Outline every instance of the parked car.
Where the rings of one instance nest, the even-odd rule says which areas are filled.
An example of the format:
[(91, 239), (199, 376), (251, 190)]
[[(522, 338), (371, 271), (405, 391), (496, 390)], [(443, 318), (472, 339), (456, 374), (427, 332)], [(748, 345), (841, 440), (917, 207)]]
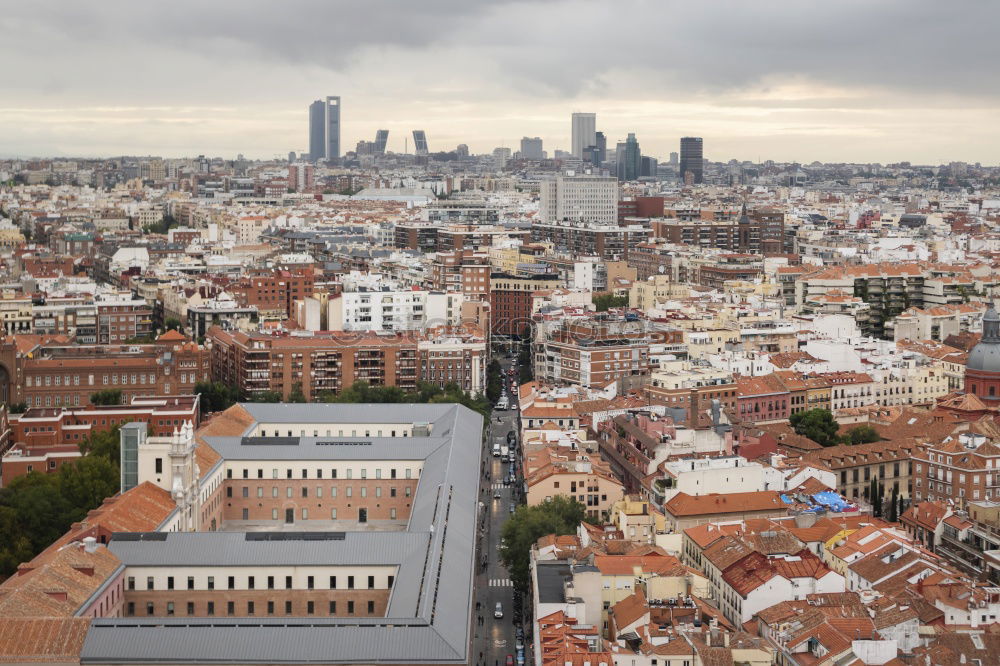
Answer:
[(514, 659), (512, 655), (508, 654), (506, 657), (505, 666), (515, 666), (514, 663)]
[(503, 618), (504, 613), (503, 612), (502, 602), (497, 602), (495, 607), (494, 616), (497, 620)]
[(509, 508), (509, 513), (513, 515), (515, 513), (515, 509), (516, 509), (515, 505), (512, 503)]

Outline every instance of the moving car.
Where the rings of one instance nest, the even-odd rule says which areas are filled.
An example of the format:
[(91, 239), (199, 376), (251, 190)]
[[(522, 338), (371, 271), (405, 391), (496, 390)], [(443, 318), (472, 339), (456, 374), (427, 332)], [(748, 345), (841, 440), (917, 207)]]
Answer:
[(497, 499), (501, 498), (501, 490), (498, 488), (494, 490), (493, 498)]
[(510, 514), (514, 514), (516, 508), (514, 504), (511, 504), (509, 508), (509, 512)]
[(514, 660), (512, 655), (508, 654), (506, 657), (505, 666), (514, 666)]
[[(497, 620), (503, 618), (503, 611), (502, 602), (497, 602), (495, 607), (494, 616)], [(507, 657), (510, 658), (510, 655)]]

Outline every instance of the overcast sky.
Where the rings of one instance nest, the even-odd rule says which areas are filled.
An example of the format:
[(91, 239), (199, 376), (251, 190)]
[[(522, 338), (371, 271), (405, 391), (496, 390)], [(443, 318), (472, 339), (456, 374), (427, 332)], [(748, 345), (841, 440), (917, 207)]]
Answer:
[(940, 163), (955, 160), (997, 165), (1000, 152), (1000, 39), (1000, 2), (981, 0), (698, 1), (648, 0), (489, 2), (470, 0), (256, 1), (3, 2), (0, 22), (0, 155), (95, 155), (141, 154), (269, 157), (307, 148), (307, 104), (324, 95), (342, 96), (344, 149), (384, 127), (390, 129), (389, 149), (401, 151), (412, 128), (426, 129), (431, 150), (449, 150), (464, 142), (476, 153), (504, 145), (516, 149), (522, 136), (542, 136), (547, 150), (568, 149), (571, 111), (593, 111), (610, 144), (635, 131), (644, 153), (666, 158), (683, 135), (703, 136), (706, 158)]

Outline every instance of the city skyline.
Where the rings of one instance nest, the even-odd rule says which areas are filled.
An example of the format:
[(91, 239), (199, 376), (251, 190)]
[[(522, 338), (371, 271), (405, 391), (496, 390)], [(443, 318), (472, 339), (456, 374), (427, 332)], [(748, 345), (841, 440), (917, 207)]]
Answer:
[[(401, 153), (405, 130), (421, 126), (439, 151), (465, 142), (476, 154), (515, 144), (523, 136), (541, 136), (550, 150), (571, 150), (567, 115), (576, 110), (595, 112), (610, 143), (634, 133), (649, 154), (665, 160), (681, 136), (705, 136), (711, 160), (946, 163), (952, 161), (994, 163), (1000, 139), (989, 31), (1000, 9), (982, 4), (959, 14), (929, 2), (889, 2), (875, 7), (849, 2), (807, 11), (784, 1), (729, 6), (727, 11), (670, 4), (627, 3), (614, 7), (582, 2), (468, 4), (445, 0), (417, 9), (404, 4), (375, 16), (369, 7), (309, 6), (311, 20), (264, 5), (234, 14), (223, 5), (199, 8), (199, 21), (192, 26), (186, 3), (133, 12), (111, 2), (83, 11), (67, 2), (62, 12), (46, 13), (31, 5), (10, 7), (0, 21), (9, 36), (0, 49), (9, 62), (25, 63), (0, 74), (8, 102), (0, 107), (0, 152), (7, 156), (234, 155), (268, 158), (306, 149), (301, 108), (331, 90), (350, 102), (342, 124), (342, 150), (383, 127), (395, 128), (388, 149)], [(572, 34), (582, 43), (598, 43), (618, 15), (643, 17), (633, 25), (635, 43), (651, 45), (626, 53), (553, 49), (551, 34)], [(911, 49), (914, 43), (961, 41), (966, 49), (941, 53)], [(40, 43), (54, 45), (29, 62), (17, 57)], [(142, 48), (143, 59), (121, 59), (116, 55), (129, 47)], [(389, 30), (359, 31), (356, 26), (388, 20)], [(666, 24), (672, 27), (669, 45), (655, 38)]]

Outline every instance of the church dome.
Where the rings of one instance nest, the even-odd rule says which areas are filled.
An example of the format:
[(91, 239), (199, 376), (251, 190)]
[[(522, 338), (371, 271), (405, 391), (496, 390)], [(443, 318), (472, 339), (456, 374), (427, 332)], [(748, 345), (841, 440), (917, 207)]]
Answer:
[(966, 368), (975, 371), (1000, 373), (1000, 317), (992, 304), (983, 316), (983, 329), (981, 341), (970, 351), (967, 359)]

